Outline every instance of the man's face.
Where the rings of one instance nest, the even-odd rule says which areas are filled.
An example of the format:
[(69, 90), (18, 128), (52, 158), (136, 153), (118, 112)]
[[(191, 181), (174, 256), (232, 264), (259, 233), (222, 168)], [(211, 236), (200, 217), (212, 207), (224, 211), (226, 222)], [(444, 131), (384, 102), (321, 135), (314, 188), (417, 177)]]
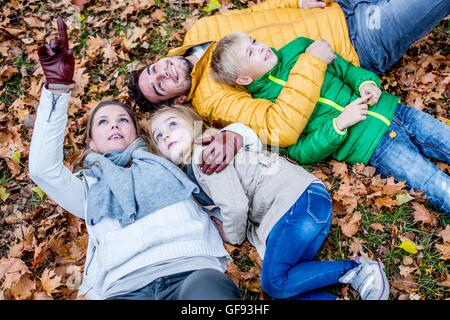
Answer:
[(272, 51), (268, 45), (257, 41), (250, 37), (246, 36), (240, 38), (234, 45), (234, 49), (239, 59), (241, 67), (241, 75), (250, 77), (254, 80), (260, 77), (272, 69), (276, 64), (278, 60), (277, 56)]
[(190, 74), (192, 69), (192, 65), (186, 58), (179, 56), (175, 57), (168, 57), (161, 59), (145, 68), (139, 76), (138, 83), (139, 88), (144, 96), (152, 103), (160, 103), (173, 98), (187, 95), (191, 86), (191, 78)]

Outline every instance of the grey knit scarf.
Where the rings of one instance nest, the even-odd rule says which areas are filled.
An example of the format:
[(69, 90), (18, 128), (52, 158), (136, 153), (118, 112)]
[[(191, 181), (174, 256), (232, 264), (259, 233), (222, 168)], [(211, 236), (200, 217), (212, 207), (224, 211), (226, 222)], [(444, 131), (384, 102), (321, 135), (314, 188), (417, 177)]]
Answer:
[(91, 167), (82, 171), (85, 175), (95, 177), (99, 180), (89, 187), (87, 199), (87, 224), (94, 225), (103, 217), (108, 217), (119, 220), (122, 226), (132, 223), (137, 219), (180, 201), (185, 200), (191, 196), (192, 192), (197, 193), (199, 189), (177, 166), (164, 159), (146, 151), (146, 146), (142, 138), (137, 138), (126, 150), (109, 152), (104, 154), (91, 153), (86, 156), (85, 164)]

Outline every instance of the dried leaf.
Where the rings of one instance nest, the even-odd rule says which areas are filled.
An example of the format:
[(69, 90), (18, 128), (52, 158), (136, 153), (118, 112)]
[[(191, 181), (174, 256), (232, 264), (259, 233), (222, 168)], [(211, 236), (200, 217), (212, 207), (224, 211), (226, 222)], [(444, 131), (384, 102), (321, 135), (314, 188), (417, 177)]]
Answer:
[(1, 198), (2, 202), (5, 202), (7, 200), (10, 195), (10, 193), (8, 193), (6, 188), (2, 186), (0, 186), (0, 200)]
[(40, 189), (40, 187), (36, 186), (37, 187), (33, 187), (32, 190), (34, 192), (38, 195), (41, 200), (42, 200), (45, 195), (45, 192)]
[(418, 251), (416, 246), (413, 241), (407, 240), (405, 241), (404, 241), (398, 246), (407, 252), (412, 254), (416, 254)]
[(221, 6), (220, 2), (217, 0), (210, 0), (209, 3), (201, 10), (208, 13), (213, 11), (219, 9)]
[(25, 276), (22, 276), (18, 282), (19, 283), (17, 283), (11, 287), (11, 293), (15, 299), (20, 300), (24, 300), (30, 298), (32, 294), (32, 291), (36, 289), (36, 283)]
[(436, 249), (440, 252), (441, 256), (440, 259), (445, 260), (449, 260), (450, 258), (450, 243), (446, 243), (442, 245), (440, 244), (435, 244)]
[(446, 226), (445, 230), (442, 230), (439, 234), (443, 239), (444, 243), (450, 243), (450, 224)]
[(353, 215), (349, 216), (347, 216), (343, 219), (338, 220), (338, 224), (341, 228), (343, 234), (348, 237), (351, 237), (357, 233), (359, 229), (360, 223), (360, 221), (362, 217), (361, 213), (357, 212), (356, 211)]
[(414, 213), (414, 220), (418, 222), (422, 222), (426, 224), (432, 223), (433, 222), (433, 218), (432, 216), (426, 208), (422, 205), (418, 203), (414, 202), (412, 204), (415, 210)]
[(0, 279), (4, 278), (3, 285), (2, 283), (2, 288), (10, 288), (19, 281), (22, 275), (29, 272), (28, 268), (25, 264), (21, 259), (13, 258), (0, 258)]
[(41, 278), (40, 279), (43, 290), (50, 296), (51, 294), (60, 291), (55, 289), (61, 285), (61, 276), (57, 276), (54, 271), (47, 268), (43, 271)]
[(411, 276), (411, 273), (415, 272), (417, 269), (416, 267), (400, 266), (399, 267), (400, 271), (400, 275), (401, 275), (406, 278), (407, 278)]
[(401, 205), (408, 202), (412, 200), (414, 200), (414, 196), (413, 198), (409, 193), (401, 193), (396, 195), (396, 199), (397, 205)]
[(384, 226), (378, 223), (374, 223), (369, 226), (374, 230), (379, 231), (384, 231)]

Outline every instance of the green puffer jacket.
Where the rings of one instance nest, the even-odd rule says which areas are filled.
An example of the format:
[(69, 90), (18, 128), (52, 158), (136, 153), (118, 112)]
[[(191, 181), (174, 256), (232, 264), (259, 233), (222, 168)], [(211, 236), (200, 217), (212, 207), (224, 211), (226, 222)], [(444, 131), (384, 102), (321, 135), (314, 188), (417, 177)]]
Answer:
[[(338, 55), (336, 60), (327, 67), (324, 81), (321, 90), (321, 95), (317, 102), (313, 113), (305, 129), (296, 144), (290, 146), (286, 148), (280, 148), (280, 152), (284, 153), (301, 164), (309, 164), (319, 162), (330, 156), (340, 161), (367, 164), (372, 154), (387, 130), (394, 115), (399, 98), (383, 92), (377, 104), (369, 108), (369, 112), (366, 120), (360, 122), (344, 131), (340, 131), (335, 124), (335, 119), (344, 109), (350, 103), (359, 97), (359, 89), (364, 83), (371, 82), (380, 87), (380, 80), (374, 73), (353, 65)], [(314, 40), (301, 37), (294, 40), (279, 50), (272, 49), (279, 59), (277, 65), (270, 71), (247, 87), (254, 98), (264, 98), (274, 102), (282, 90), (285, 82), (288, 78), (290, 70), (298, 58)]]

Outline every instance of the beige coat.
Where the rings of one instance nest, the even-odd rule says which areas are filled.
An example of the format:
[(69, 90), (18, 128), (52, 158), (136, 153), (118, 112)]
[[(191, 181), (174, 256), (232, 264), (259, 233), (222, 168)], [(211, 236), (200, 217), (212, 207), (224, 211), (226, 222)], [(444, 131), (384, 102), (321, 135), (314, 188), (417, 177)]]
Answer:
[[(195, 161), (193, 163), (193, 170), (198, 183), (207, 195), (212, 199), (216, 206), (220, 208), (226, 241), (233, 244), (241, 244), (247, 236), (249, 240), (256, 248), (260, 256), (264, 258), (266, 243), (269, 233), (278, 221), (291, 207), (313, 181), (318, 179), (300, 166), (291, 163), (277, 154), (266, 152), (240, 151), (233, 160), (222, 172), (213, 174), (209, 176), (202, 173)], [(197, 147), (194, 153), (193, 159), (199, 159), (203, 147)]]

